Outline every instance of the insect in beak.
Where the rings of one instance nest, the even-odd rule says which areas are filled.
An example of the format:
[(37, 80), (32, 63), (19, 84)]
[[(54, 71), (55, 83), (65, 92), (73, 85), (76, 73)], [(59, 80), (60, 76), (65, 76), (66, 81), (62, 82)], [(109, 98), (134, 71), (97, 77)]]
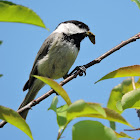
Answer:
[(87, 33), (86, 31), (86, 34), (92, 43), (95, 44), (95, 36), (92, 32), (88, 31)]

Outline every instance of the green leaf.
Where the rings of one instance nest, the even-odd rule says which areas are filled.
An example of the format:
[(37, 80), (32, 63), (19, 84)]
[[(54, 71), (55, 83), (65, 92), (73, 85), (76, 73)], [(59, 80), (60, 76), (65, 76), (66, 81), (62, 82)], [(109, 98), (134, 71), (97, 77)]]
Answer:
[(71, 101), (67, 93), (62, 87), (63, 86), (61, 86), (55, 81), (51, 79), (46, 77), (38, 76), (34, 75), (35, 78), (39, 79), (45, 83), (47, 84), (53, 89), (65, 100), (68, 105), (72, 104), (71, 103)]
[(134, 66), (123, 67), (109, 73), (100, 79), (96, 82), (94, 83), (96, 83), (103, 80), (112, 78), (125, 77), (136, 76), (140, 76), (140, 65), (132, 65)]
[(110, 128), (113, 128), (111, 129), (116, 130), (116, 126), (115, 122), (110, 121)]
[(140, 1), (138, 0), (130, 0), (136, 3), (140, 10)]
[(38, 26), (45, 28), (46, 28), (43, 22), (40, 18), (35, 12), (28, 8), (20, 5), (17, 5), (11, 2), (5, 1), (0, 0), (0, 21), (3, 22), (14, 22), (23, 23), (30, 24)]
[(87, 115), (90, 114), (99, 114), (104, 116), (105, 118), (106, 116), (104, 109), (100, 106), (102, 105), (95, 103), (86, 103), (85, 101), (81, 100), (79, 100), (71, 104), (70, 106), (66, 105), (62, 106), (58, 108), (56, 108), (56, 103), (57, 101), (55, 97), (52, 102), (51, 107), (48, 109), (51, 109), (55, 111), (57, 116), (57, 120), (60, 130), (64, 128), (65, 126), (66, 125), (72, 120), (78, 117), (81, 117), (85, 115), (89, 116)]
[(119, 140), (116, 135), (112, 129), (105, 126), (99, 122), (95, 121), (87, 120), (83, 121), (81, 121), (73, 125), (72, 132), (72, 139), (75, 140)]
[(66, 104), (62, 106), (57, 109), (57, 121), (59, 128), (59, 133), (63, 128), (64, 130), (64, 127), (68, 124), (67, 117), (67, 111), (68, 105)]
[(66, 105), (62, 106), (58, 108), (56, 108), (56, 98), (54, 98), (52, 102), (51, 107), (48, 109), (51, 109), (55, 111), (57, 116), (57, 122), (59, 126), (60, 130), (64, 128), (65, 126), (66, 125), (72, 120), (78, 117), (81, 117), (87, 115), (88, 117), (88, 114), (100, 114), (104, 116), (105, 118), (106, 116), (104, 109), (99, 105), (101, 104), (93, 103), (86, 103), (85, 101), (81, 100), (79, 100), (71, 104), (70, 106)]
[[(80, 117), (91, 117), (104, 119), (115, 122), (118, 122), (129, 126), (132, 127), (121, 115), (113, 110), (107, 108), (103, 108), (99, 105), (101, 104), (93, 103), (86, 103), (85, 101), (81, 100), (79, 100), (73, 103), (69, 106), (67, 104), (58, 108), (56, 107), (58, 102), (56, 97), (55, 97), (52, 102), (51, 107), (48, 109), (51, 109), (55, 111), (57, 116), (57, 122), (59, 127), (59, 131), (58, 138), (59, 139), (67, 126), (73, 119)], [(62, 129), (62, 134), (61, 132)]]
[(88, 118), (88, 115), (93, 114), (100, 114), (102, 116), (106, 117), (106, 115), (104, 109), (99, 105), (101, 104), (91, 103), (86, 103), (86, 102), (82, 100), (79, 100), (75, 102), (70, 105), (67, 110), (67, 119), (70, 121), (74, 119), (75, 118), (80, 117), (84, 117), (86, 115)]
[(108, 108), (104, 108), (105, 111), (107, 116), (105, 117), (99, 114), (94, 114), (84, 115), (84, 117), (91, 117), (105, 119), (111, 121), (118, 122), (129, 126), (133, 128), (133, 126), (126, 121), (121, 115), (113, 110), (112, 110)]
[[(133, 90), (132, 81), (132, 79), (130, 78), (126, 79), (123, 81), (123, 82), (112, 89), (108, 102), (107, 107), (113, 110), (114, 110), (119, 113), (122, 113), (123, 111), (121, 103), (122, 97), (123, 95)], [(136, 88), (139, 88), (140, 86), (140, 80), (138, 80), (135, 84)]]
[(115, 132), (118, 138), (124, 138), (135, 139), (131, 137), (130, 136), (123, 132), (118, 133), (116, 132)]
[(58, 97), (56, 95), (53, 99), (53, 100), (49, 109), (47, 110), (53, 110), (55, 113), (57, 110)]
[[(67, 123), (65, 120), (65, 124), (69, 123), (72, 120), (79, 117), (91, 117), (104, 119), (115, 122), (118, 122), (129, 126), (132, 127), (132, 125), (131, 125), (118, 113), (113, 110), (112, 110), (108, 108), (102, 108), (99, 104), (93, 103), (87, 103), (82, 100), (79, 100), (73, 103), (68, 107), (63, 108), (65, 107), (63, 106), (59, 108), (60, 110), (58, 111), (58, 108), (56, 112), (58, 113), (59, 111), (59, 115), (60, 117), (62, 112), (63, 114), (63, 118), (67, 119)], [(60, 126), (59, 124), (61, 123), (60, 121), (58, 125)], [(64, 124), (63, 122), (62, 124)]]
[(120, 111), (117, 107), (118, 100), (119, 102), (122, 98), (123, 94), (121, 91), (124, 90), (122, 88), (122, 84), (119, 84), (119, 85), (113, 88), (110, 94), (110, 96), (108, 102), (107, 107), (113, 110), (114, 110), (119, 113), (122, 113), (122, 111)]
[(140, 109), (140, 88), (137, 89), (132, 91), (131, 91), (125, 94), (122, 98), (121, 103), (124, 110), (129, 108), (133, 108)]
[(0, 39), (0, 44), (1, 46), (2, 42)]
[(123, 112), (123, 108), (121, 102), (122, 101), (118, 101), (116, 104), (117, 109), (122, 112)]
[(21, 130), (26, 134), (33, 140), (32, 134), (30, 129), (28, 125), (25, 121), (18, 113), (13, 110), (9, 108), (3, 107), (5, 106), (0, 106), (0, 119), (4, 120), (9, 123), (13, 125)]
[(1, 77), (4, 75), (0, 74), (0, 78)]
[(56, 95), (53, 99), (53, 100), (49, 109), (49, 110), (53, 110), (56, 114), (57, 118), (57, 123), (59, 127), (59, 131), (64, 128), (67, 123), (66, 112), (67, 114), (66, 110), (67, 112), (68, 105), (66, 104), (58, 108), (57, 109), (58, 98)]
[(95, 102), (93, 106), (89, 106), (91, 105), (87, 103), (82, 100), (78, 100), (80, 101), (77, 101), (69, 106), (67, 110), (67, 120), (70, 121), (78, 117), (91, 117), (105, 119), (111, 121), (118, 122), (129, 126), (132, 127), (132, 125), (131, 125), (118, 113), (113, 110), (112, 110), (108, 108), (102, 108), (99, 104), (95, 104)]

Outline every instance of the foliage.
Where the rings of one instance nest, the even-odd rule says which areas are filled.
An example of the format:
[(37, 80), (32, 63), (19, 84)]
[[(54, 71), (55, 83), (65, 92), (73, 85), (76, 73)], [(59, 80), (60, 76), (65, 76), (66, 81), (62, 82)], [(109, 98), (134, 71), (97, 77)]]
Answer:
[(39, 79), (50, 86), (52, 88), (60, 95), (61, 95), (64, 100), (65, 100), (68, 105), (72, 104), (71, 103), (71, 101), (68, 95), (64, 89), (61, 87), (63, 86), (61, 86), (56, 82), (49, 78), (40, 76), (33, 76)]
[[(51, 109), (55, 112), (57, 117), (57, 121), (59, 128), (58, 139), (60, 139), (64, 131), (69, 123), (74, 119), (78, 117), (92, 117), (105, 119), (109, 120), (111, 125), (112, 131), (116, 129), (115, 126), (115, 122), (119, 122), (128, 125), (132, 127), (120, 114), (126, 109), (132, 108), (136, 108), (139, 109), (140, 107), (140, 100), (139, 102), (140, 96), (140, 90), (139, 88), (140, 84), (140, 80), (139, 80), (135, 83), (135, 87), (138, 89), (133, 89), (132, 83), (132, 79), (128, 78), (121, 83), (123, 84), (120, 84), (114, 88), (111, 92), (107, 107), (109, 108), (102, 108), (99, 104), (93, 103), (89, 103), (82, 100), (77, 101), (71, 104), (70, 106), (66, 105), (57, 108), (58, 99), (55, 96), (54, 98), (51, 105), (49, 109)], [(100, 79), (104, 80), (110, 78), (116, 78), (121, 76), (122, 77), (131, 76), (135, 75), (139, 75), (139, 67), (140, 66), (136, 65), (134, 66), (130, 66), (118, 69), (108, 74), (102, 78)], [(120, 134), (116, 132), (115, 131), (116, 137), (120, 138), (125, 137), (132, 139), (132, 137), (131, 137), (126, 134), (122, 132)], [(94, 124), (90, 123), (89, 128), (82, 128), (83, 130), (80, 131), (85, 131), (88, 130), (87, 132), (90, 133), (91, 126), (92, 127), (94, 127)], [(76, 131), (79, 134), (74, 133), (73, 138), (74, 139), (78, 137), (79, 137), (81, 140), (84, 136)], [(80, 126), (77, 126), (78, 124), (83, 125), (85, 125), (80, 122), (78, 123), (74, 125), (74, 130), (75, 128), (76, 130), (75, 125), (79, 128), (81, 128)], [(92, 131), (91, 134), (88, 134), (88, 136), (92, 136), (87, 138), (90, 139), (88, 140), (93, 139)], [(112, 137), (114, 140), (113, 136)]]
[[(80, 121), (73, 125), (72, 130), (72, 136), (73, 140), (78, 140), (76, 139), (85, 140), (98, 140), (96, 139), (105, 140), (119, 140), (119, 138), (125, 138), (134, 139), (123, 132), (117, 133), (115, 123), (118, 122), (132, 127), (132, 125), (125, 120), (126, 119), (120, 115), (126, 110), (131, 108), (140, 109), (140, 79), (134, 83), (131, 78), (126, 79), (120, 84), (116, 86), (112, 89), (108, 103), (106, 108), (103, 108), (100, 104), (92, 102), (86, 102), (83, 100), (79, 100), (73, 103), (71, 101), (66, 91), (56, 82), (51, 79), (45, 77), (37, 76), (33, 76), (41, 80), (47, 84), (53, 89), (65, 100), (66, 104), (59, 107), (57, 107), (58, 101), (58, 97), (56, 96), (54, 97), (49, 109), (54, 111), (56, 113), (57, 123), (59, 127), (57, 139), (60, 139), (68, 124), (73, 120), (77, 118), (83, 117), (87, 120)], [(0, 22), (14, 22), (30, 24), (46, 28), (43, 22), (37, 14), (30, 9), (26, 7), (7, 1), (0, 0)], [(0, 105), (0, 119), (4, 120), (9, 123), (15, 126), (21, 130), (25, 133), (32, 139), (33, 139), (30, 128), (26, 122), (21, 117), (18, 113), (11, 109)], [(96, 83), (100, 81), (112, 78), (124, 77), (135, 76), (140, 76), (140, 65), (135, 65), (133, 66), (123, 67), (109, 73), (97, 81)], [(105, 119), (110, 122), (110, 128), (107, 127), (100, 123), (101, 122), (89, 120), (89, 118), (92, 119), (96, 118)], [(95, 36), (93, 35), (89, 37), (91, 41), (95, 44)], [(140, 9), (140, 0), (131, 0), (135, 2)], [(133, 88), (135, 84), (136, 89)], [(3, 43), (0, 41), (0, 45)], [(0, 73), (0, 77), (2, 76)], [(88, 116), (88, 121), (87, 119)]]
[(72, 139), (75, 140), (79, 140), (77, 139), (84, 140), (119, 140), (119, 138), (117, 138), (117, 136), (112, 129), (105, 126), (99, 122), (98, 121), (84, 120), (85, 121), (81, 121), (73, 125), (72, 132)]
[(136, 76), (140, 76), (140, 65), (132, 65), (134, 66), (123, 67), (116, 70), (112, 72), (111, 72), (100, 79), (96, 82), (96, 83), (103, 80), (113, 78), (125, 77)]
[(35, 12), (28, 8), (23, 6), (19, 5), (16, 4), (11, 2), (5, 1), (0, 0), (0, 22), (14, 22), (23, 23), (30, 24), (38, 26), (45, 28), (46, 28), (43, 22), (40, 18)]
[(140, 0), (130, 0), (136, 3), (140, 10)]
[(0, 119), (4, 120), (9, 123), (13, 125), (21, 130), (26, 134), (33, 140), (32, 134), (30, 129), (28, 125), (22, 117), (15, 111), (11, 109), (7, 108), (3, 106), (0, 106)]
[[(101, 104), (93, 103), (86, 103), (85, 101), (81, 100), (79, 100), (73, 103), (69, 106), (67, 104), (57, 108), (58, 99), (57, 96), (55, 96), (49, 109), (53, 110), (56, 114), (57, 118), (57, 122), (59, 127), (58, 139), (60, 139), (61, 136), (69, 123), (74, 119), (81, 117), (99, 118), (108, 120), (117, 122), (122, 123), (131, 127), (132, 127), (123, 117), (113, 110), (107, 108), (103, 108), (99, 105)], [(86, 132), (86, 129), (85, 130)]]
[[(123, 82), (112, 89), (109, 100), (108, 99), (108, 103), (107, 107), (114, 110), (119, 113), (122, 113), (123, 112), (122, 105), (120, 104), (122, 101), (121, 101), (123, 97), (123, 101), (124, 102), (124, 100), (125, 100), (127, 96), (125, 96), (124, 97), (125, 93), (127, 95), (127, 93), (129, 93), (128, 95), (132, 94), (130, 93), (134, 94), (131, 92), (135, 92), (135, 90), (133, 90), (132, 84), (132, 80), (133, 79), (129, 78), (123, 81)], [(139, 79), (136, 83), (135, 81), (135, 84), (136, 88), (140, 88), (140, 81)], [(136, 97), (133, 95), (135, 99), (136, 103), (137, 101), (137, 97)]]

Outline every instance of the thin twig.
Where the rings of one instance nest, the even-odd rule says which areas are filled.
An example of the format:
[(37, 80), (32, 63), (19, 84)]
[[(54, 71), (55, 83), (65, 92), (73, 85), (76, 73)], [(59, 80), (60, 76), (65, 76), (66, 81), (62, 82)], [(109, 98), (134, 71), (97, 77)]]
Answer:
[(140, 130), (140, 128), (135, 128), (137, 129), (124, 129), (124, 131), (136, 131)]
[(136, 88), (135, 83), (135, 79), (133, 75), (132, 78), (131, 76), (132, 82), (133, 90), (137, 89)]
[(67, 126), (70, 122), (69, 120), (65, 125), (61, 132), (58, 133), (57, 140), (60, 140), (58, 139), (63, 138), (61, 137)]
[[(140, 33), (137, 34), (127, 40), (122, 42), (118, 45), (113, 48), (99, 57), (85, 65), (84, 64), (85, 68), (88, 68), (96, 64), (101, 62), (102, 60), (110, 55), (121, 48), (128, 44), (137, 40), (138, 39), (140, 39)], [(31, 107), (32, 107), (40, 103), (40, 102), (48, 97), (55, 92), (52, 88), (51, 90), (50, 90), (46, 93), (40, 97), (35, 100), (32, 101), (22, 108), (17, 111), (19, 113), (23, 112), (23, 111), (31, 109)], [(80, 72), (80, 70), (77, 71), (72, 75), (68, 77), (59, 83), (59, 85), (63, 86), (64, 85), (75, 78), (76, 78), (76, 77)], [(4, 121), (0, 122), (0, 128), (2, 128), (6, 123), (7, 122)]]
[(99, 57), (96, 59), (85, 65), (83, 65), (87, 68), (90, 67), (95, 64), (100, 63), (101, 59), (102, 60), (116, 51), (128, 44), (137, 40), (138, 39), (140, 39), (140, 33), (139, 33), (134, 36), (125, 41), (123, 41), (118, 45), (113, 48)]

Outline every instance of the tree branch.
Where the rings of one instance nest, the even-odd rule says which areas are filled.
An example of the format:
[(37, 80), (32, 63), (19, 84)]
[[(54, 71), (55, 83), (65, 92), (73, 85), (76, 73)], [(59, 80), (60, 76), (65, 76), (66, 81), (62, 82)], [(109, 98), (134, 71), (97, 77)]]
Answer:
[[(86, 67), (84, 68), (88, 68), (96, 64), (101, 62), (102, 60), (110, 55), (121, 48), (128, 44), (137, 40), (138, 39), (140, 39), (140, 33), (137, 34), (125, 41), (123, 41), (118, 45), (113, 48), (99, 57), (92, 61), (87, 64), (83, 65)], [(43, 100), (50, 96), (52, 94), (56, 92), (52, 89), (50, 90), (46, 93), (35, 100), (32, 101), (22, 108), (17, 111), (19, 113), (23, 112), (23, 111), (31, 109), (32, 107), (38, 104)], [(59, 85), (63, 86), (64, 85), (72, 80), (77, 77), (77, 75), (81, 74), (80, 73), (80, 70), (77, 71), (72, 75), (68, 77), (59, 83)], [(1, 122), (0, 123), (0, 128), (1, 128), (8, 122), (3, 121)]]
[(139, 131), (140, 129), (140, 128), (135, 128), (137, 129), (124, 129), (124, 131)]

